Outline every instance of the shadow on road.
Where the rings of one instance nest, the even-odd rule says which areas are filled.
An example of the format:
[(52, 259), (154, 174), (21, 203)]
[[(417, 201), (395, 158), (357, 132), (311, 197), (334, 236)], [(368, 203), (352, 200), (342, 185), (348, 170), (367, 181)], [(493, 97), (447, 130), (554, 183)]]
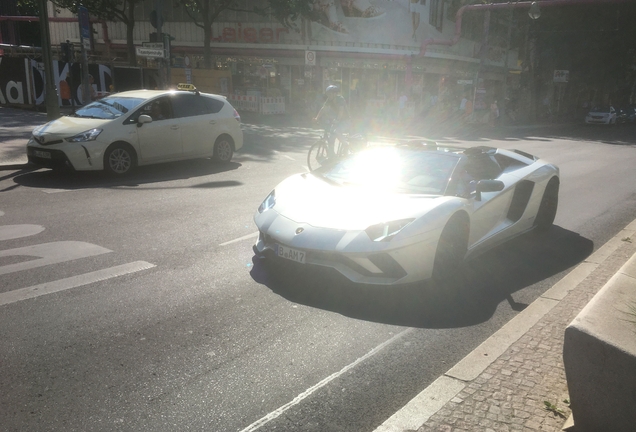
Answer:
[[(42, 189), (57, 189), (74, 190), (96, 188), (127, 187), (135, 187), (145, 184), (200, 177), (238, 169), (242, 165), (234, 162), (222, 164), (209, 159), (194, 159), (186, 161), (174, 162), (138, 167), (136, 171), (123, 178), (114, 178), (103, 172), (84, 172), (56, 171), (44, 169), (15, 176), (14, 181), (17, 185)], [(228, 181), (216, 182), (212, 181), (188, 187), (207, 188), (241, 186), (239, 181)]]
[(573, 232), (554, 226), (548, 234), (541, 236), (531, 233), (517, 238), (470, 261), (462, 271), (462, 291), (459, 299), (453, 301), (437, 296), (432, 282), (395, 286), (356, 285), (352, 283), (330, 269), (318, 268), (306, 268), (292, 263), (268, 262), (255, 257), (251, 276), (256, 282), (266, 285), (275, 293), (293, 302), (338, 313), (353, 318), (393, 325), (423, 328), (453, 328), (474, 325), (488, 320), (502, 301), (507, 301), (513, 309), (518, 311), (528, 306), (514, 301), (512, 297), (515, 292), (562, 272), (582, 261), (593, 252), (593, 242)]

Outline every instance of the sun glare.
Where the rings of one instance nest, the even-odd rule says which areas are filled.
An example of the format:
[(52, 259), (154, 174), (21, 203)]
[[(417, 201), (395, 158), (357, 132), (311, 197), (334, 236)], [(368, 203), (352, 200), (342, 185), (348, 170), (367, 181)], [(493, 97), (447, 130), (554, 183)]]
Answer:
[(353, 159), (349, 168), (350, 172), (348, 177), (352, 183), (372, 188), (376, 190), (392, 190), (399, 184), (401, 177), (401, 159), (393, 148), (383, 148), (381, 149), (375, 149), (363, 152)]

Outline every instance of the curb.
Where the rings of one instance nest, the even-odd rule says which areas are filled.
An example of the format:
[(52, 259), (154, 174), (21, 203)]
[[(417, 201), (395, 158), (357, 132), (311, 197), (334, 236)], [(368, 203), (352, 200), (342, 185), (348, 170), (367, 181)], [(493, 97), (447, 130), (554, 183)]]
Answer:
[(606, 260), (614, 252), (621, 246), (623, 238), (636, 236), (636, 219), (623, 229), (532, 303), (444, 374), (436, 380), (387, 420), (374, 430), (374, 432), (403, 432), (409, 430), (417, 430), (483, 372), (527, 332), (532, 327), (551, 310)]

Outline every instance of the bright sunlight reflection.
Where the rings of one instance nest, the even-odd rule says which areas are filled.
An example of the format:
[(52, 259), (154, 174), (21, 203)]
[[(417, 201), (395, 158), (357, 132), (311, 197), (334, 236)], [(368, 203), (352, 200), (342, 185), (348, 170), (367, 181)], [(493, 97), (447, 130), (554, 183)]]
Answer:
[(402, 165), (402, 158), (391, 148), (384, 148), (380, 149), (374, 149), (361, 153), (352, 159), (350, 164), (347, 164), (346, 168), (349, 172), (346, 173), (347, 180), (352, 183), (372, 188), (379, 191), (386, 190), (394, 190), (399, 184), (401, 179)]

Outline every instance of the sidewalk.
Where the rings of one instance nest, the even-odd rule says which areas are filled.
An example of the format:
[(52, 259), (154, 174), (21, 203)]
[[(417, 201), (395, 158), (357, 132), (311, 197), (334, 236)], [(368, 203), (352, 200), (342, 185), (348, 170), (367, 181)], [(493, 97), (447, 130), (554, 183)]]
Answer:
[(379, 427), (374, 432), (439, 432), (559, 431), (570, 426), (569, 397), (562, 356), (565, 329), (592, 298), (631, 257), (636, 258), (636, 219), (514, 318)]

